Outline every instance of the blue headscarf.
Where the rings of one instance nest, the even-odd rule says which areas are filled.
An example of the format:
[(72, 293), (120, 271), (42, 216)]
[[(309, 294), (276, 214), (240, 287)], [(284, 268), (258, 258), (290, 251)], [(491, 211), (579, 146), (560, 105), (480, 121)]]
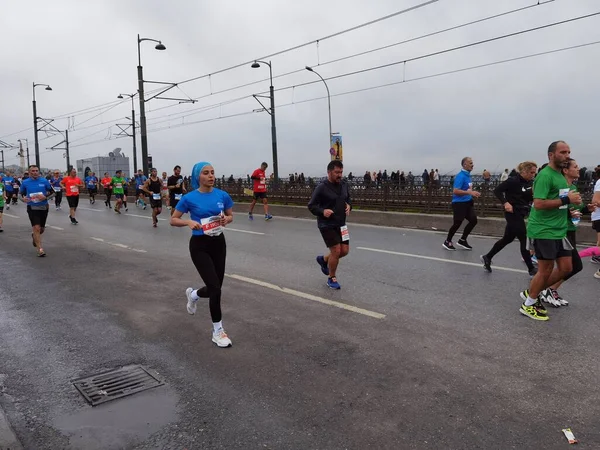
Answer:
[(213, 165), (208, 162), (199, 162), (194, 165), (191, 176), (191, 180), (190, 180), (192, 188), (195, 190), (199, 189), (199, 177), (204, 167), (206, 166)]

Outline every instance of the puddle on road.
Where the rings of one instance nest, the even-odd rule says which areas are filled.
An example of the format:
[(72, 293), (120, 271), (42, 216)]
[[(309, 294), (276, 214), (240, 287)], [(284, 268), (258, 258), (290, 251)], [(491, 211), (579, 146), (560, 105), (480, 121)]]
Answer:
[(167, 385), (155, 389), (93, 407), (88, 407), (73, 414), (63, 416), (55, 419), (55, 428), (70, 439), (70, 448), (77, 449), (102, 449), (123, 448), (140, 443), (167, 425), (178, 420), (178, 413), (177, 409), (178, 397)]

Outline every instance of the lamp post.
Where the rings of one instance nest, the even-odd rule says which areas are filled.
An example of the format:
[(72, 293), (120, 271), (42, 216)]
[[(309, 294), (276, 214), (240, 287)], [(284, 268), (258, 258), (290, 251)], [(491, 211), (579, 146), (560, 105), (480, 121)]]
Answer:
[(38, 86), (45, 86), (45, 90), (52, 91), (52, 89), (49, 85), (45, 84), (36, 84), (34, 81), (33, 86), (33, 114), (34, 126), (35, 148), (35, 155), (36, 165), (41, 169), (40, 164), (39, 145), (38, 136), (37, 119), (38, 121), (37, 112), (35, 94), (35, 88)]
[(328, 144), (330, 148), (331, 146), (332, 131), (331, 118), (331, 109), (330, 92), (327, 84), (321, 75), (315, 71), (312, 67), (306, 65), (305, 69), (315, 74), (322, 80), (325, 85), (327, 92), (328, 101), (329, 123), (329, 142)]
[(137, 173), (137, 150), (136, 146), (135, 121), (134, 97), (137, 94), (118, 94), (120, 95), (116, 98), (123, 99), (123, 96), (129, 97), (131, 99), (132, 109), (132, 116), (131, 121), (132, 119), (131, 127), (132, 125), (133, 148), (133, 156), (134, 172)]
[(141, 135), (142, 157), (142, 165), (144, 174), (148, 175), (148, 157), (147, 134), (146, 125), (144, 92), (143, 69), (141, 63), (141, 58), (140, 43), (144, 41), (149, 41), (157, 43), (155, 47), (156, 50), (165, 50), (166, 48), (161, 42), (161, 41), (148, 38), (140, 38), (139, 33), (137, 37), (138, 57), (138, 64), (137, 68), (138, 80), (138, 90), (140, 106), (140, 127)]
[(260, 68), (260, 63), (268, 65), (270, 74), (270, 105), (271, 127), (272, 146), (273, 168), (273, 172), (275, 181), (279, 181), (278, 170), (277, 140), (276, 129), (275, 111), (274, 94), (273, 80), (272, 73), (272, 67), (271, 62), (261, 61), (256, 61), (250, 66), (253, 68)]

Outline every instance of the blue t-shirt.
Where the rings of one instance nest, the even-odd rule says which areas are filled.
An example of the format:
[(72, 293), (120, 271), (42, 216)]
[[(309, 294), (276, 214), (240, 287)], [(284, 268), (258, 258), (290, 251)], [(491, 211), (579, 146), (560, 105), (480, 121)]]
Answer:
[(147, 177), (144, 175), (141, 176), (137, 175), (135, 177), (136, 189), (141, 190), (144, 184), (147, 180)]
[(93, 176), (89, 176), (85, 178), (85, 181), (89, 189), (90, 188), (95, 188), (98, 180), (97, 177)]
[(3, 181), (7, 192), (13, 192), (13, 186), (14, 178), (12, 177), (4, 177)]
[(48, 180), (40, 177), (36, 179), (30, 178), (23, 180), (21, 185), (20, 190), (21, 195), (26, 196), (33, 200), (28, 203), (29, 206), (43, 206), (48, 205), (47, 199), (41, 200), (36, 200), (36, 194), (41, 194), (47, 196), (49, 192), (53, 190)]
[(63, 179), (62, 177), (54, 178), (53, 176), (50, 181), (51, 186), (54, 188), (61, 188), (61, 184), (60, 184)]
[[(469, 171), (462, 169), (456, 176), (453, 184), (454, 189), (465, 190), (472, 188), (472, 184), (471, 175)], [(472, 195), (464, 195), (460, 196), (453, 194), (452, 199), (452, 203), (461, 202), (467, 202), (472, 200)]]
[[(183, 196), (176, 206), (176, 210), (184, 213), (189, 213), (192, 220), (202, 224), (203, 219), (207, 220), (212, 217), (218, 216), (223, 212), (233, 207), (234, 203), (228, 193), (214, 187), (211, 192), (205, 193), (195, 190)], [(204, 235), (207, 228), (203, 226), (203, 229), (197, 230), (192, 230), (192, 235)]]

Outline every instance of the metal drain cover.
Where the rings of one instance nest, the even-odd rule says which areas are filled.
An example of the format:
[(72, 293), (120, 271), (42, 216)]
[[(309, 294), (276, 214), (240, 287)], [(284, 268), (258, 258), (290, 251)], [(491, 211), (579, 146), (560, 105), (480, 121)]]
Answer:
[(107, 371), (87, 377), (71, 381), (77, 389), (90, 404), (94, 406), (110, 401), (163, 385), (165, 383), (140, 365), (132, 365)]

